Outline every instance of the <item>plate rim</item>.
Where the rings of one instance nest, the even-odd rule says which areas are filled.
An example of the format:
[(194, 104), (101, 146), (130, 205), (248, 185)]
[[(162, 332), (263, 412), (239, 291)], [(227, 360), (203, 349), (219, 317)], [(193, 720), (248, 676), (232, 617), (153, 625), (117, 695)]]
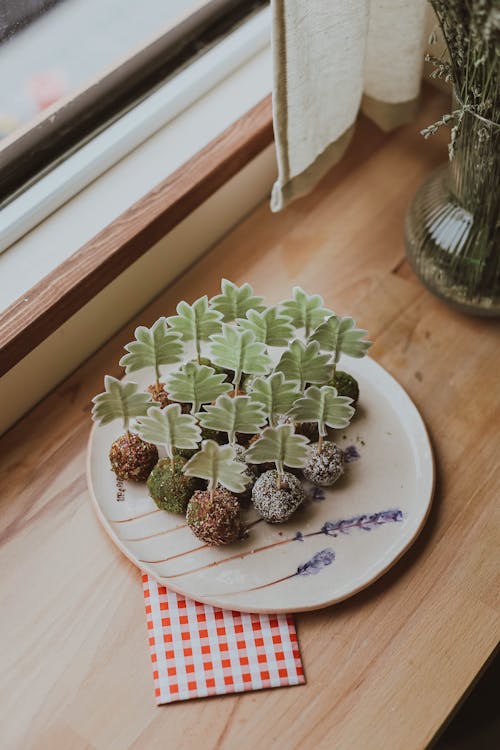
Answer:
[[(428, 447), (430, 462), (429, 467), (427, 506), (419, 524), (402, 549), (381, 569), (371, 577), (346, 593), (334, 597), (317, 604), (294, 607), (262, 607), (238, 608), (214, 596), (196, 596), (196, 601), (218, 608), (258, 614), (282, 614), (312, 611), (323, 609), (351, 598), (376, 582), (402, 558), (420, 535), (428, 519), (433, 501), (436, 482), (436, 463), (431, 439), (423, 418), (415, 403), (406, 390), (386, 368), (370, 356), (366, 356), (363, 359), (373, 371), (381, 371), (385, 377), (389, 378), (405, 397), (414, 414), (416, 424), (421, 431)], [(104, 514), (96, 497), (91, 477), (91, 457), (94, 432), (99, 426), (93, 422), (87, 442), (86, 455), (86, 482), (92, 505), (100, 522), (106, 533), (124, 556), (140, 571), (148, 574), (159, 584), (187, 598), (193, 598), (178, 587), (157, 574), (147, 563), (142, 566), (116, 535), (109, 521)]]

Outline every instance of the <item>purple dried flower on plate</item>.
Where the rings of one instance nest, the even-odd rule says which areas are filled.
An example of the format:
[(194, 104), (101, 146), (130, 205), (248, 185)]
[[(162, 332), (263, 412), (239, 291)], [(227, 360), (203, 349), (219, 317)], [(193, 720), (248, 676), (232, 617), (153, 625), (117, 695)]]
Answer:
[(321, 502), (325, 500), (326, 498), (325, 492), (319, 487), (313, 487), (311, 491), (311, 495), (310, 496), (313, 501), (317, 502)]
[(339, 529), (339, 522), (335, 522), (326, 521), (320, 529), (320, 533), (330, 536), (336, 536)]
[(378, 522), (376, 518), (372, 518), (372, 517), (364, 515), (365, 516), (360, 516), (358, 520), (355, 525), (359, 527), (359, 528), (368, 532), (372, 530), (374, 524), (376, 526)]
[[(241, 593), (246, 593), (266, 588), (295, 578), (298, 576), (304, 576), (315, 575), (331, 564), (335, 559), (335, 552), (330, 548), (326, 548), (313, 555), (314, 556), (298, 567), (295, 572), (272, 581), (267, 582), (249, 589), (244, 589)], [(299, 531), (296, 538), (302, 540), (302, 535)]]
[(385, 511), (373, 515), (378, 516), (379, 523), (383, 523), (389, 521), (399, 522), (403, 520), (403, 512), (399, 509), (393, 509)]
[(345, 448), (343, 452), (344, 452), (345, 462), (348, 463), (353, 462), (359, 460), (361, 456), (356, 446), (354, 445), (350, 445)]
[[(370, 514), (365, 514), (335, 521), (326, 521), (319, 530), (305, 533), (297, 531), (295, 535), (263, 546), (242, 554), (231, 555), (216, 564), (220, 565), (235, 559), (240, 559), (249, 554), (255, 554), (273, 547), (288, 544), (294, 541), (304, 542), (306, 538), (310, 538), (322, 534), (332, 537), (337, 537), (339, 533), (348, 534), (351, 529), (355, 528), (369, 531), (387, 523), (403, 521), (403, 512), (399, 509), (390, 509)], [(258, 590), (293, 578), (300, 575), (308, 575), (315, 574), (332, 563), (336, 555), (330, 547), (315, 554), (310, 560), (299, 566), (295, 572), (273, 581), (245, 590), (245, 592)], [(199, 567), (186, 570), (169, 577), (178, 577), (206, 569), (210, 564), (205, 563)], [(166, 562), (169, 558), (158, 561), (142, 561), (145, 562)]]
[(337, 536), (338, 533), (347, 534), (351, 528), (358, 528), (366, 531), (370, 531), (374, 528), (389, 522), (399, 522), (403, 520), (403, 512), (399, 509), (392, 509), (375, 513), (368, 515), (364, 514), (362, 515), (333, 522), (327, 521), (324, 523), (319, 532), (312, 532), (315, 534), (322, 533), (328, 536)]
[(296, 575), (314, 575), (318, 573), (333, 562), (335, 558), (335, 553), (331, 548), (327, 548), (320, 551), (303, 564), (298, 567), (297, 570)]

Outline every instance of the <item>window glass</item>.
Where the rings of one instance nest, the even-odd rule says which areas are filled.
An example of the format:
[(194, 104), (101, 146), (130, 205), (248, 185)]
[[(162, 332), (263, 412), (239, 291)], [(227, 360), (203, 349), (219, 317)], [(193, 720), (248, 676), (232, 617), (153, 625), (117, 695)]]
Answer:
[(76, 0), (59, 0), (55, 2), (42, 2), (38, 0), (10, 0), (1, 19), (3, 37), (0, 46), (0, 135), (4, 136), (15, 129), (30, 122), (43, 110), (64, 97), (70, 96), (112, 66), (119, 64), (120, 59), (158, 35), (160, 31), (200, 5), (199, 0)]
[(267, 4), (267, 0), (0, 0), (0, 190), (0, 208), (14, 198), (18, 193), (143, 98), (183, 66), (215, 44), (254, 11)]

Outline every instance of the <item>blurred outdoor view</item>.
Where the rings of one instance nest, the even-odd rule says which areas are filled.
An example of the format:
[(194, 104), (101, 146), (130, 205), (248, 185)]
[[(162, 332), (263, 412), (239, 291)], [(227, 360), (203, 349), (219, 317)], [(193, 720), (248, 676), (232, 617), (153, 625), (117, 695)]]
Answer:
[(145, 44), (188, 13), (201, 5), (200, 0), (0, 0), (0, 139), (29, 124), (42, 110), (90, 83), (108, 68), (117, 64), (138, 47)]

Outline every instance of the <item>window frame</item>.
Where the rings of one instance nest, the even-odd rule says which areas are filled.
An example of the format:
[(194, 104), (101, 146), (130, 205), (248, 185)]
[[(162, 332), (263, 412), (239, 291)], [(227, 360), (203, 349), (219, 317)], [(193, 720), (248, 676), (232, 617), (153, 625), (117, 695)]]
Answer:
[[(0, 209), (0, 256), (32, 229), (102, 174), (189, 109), (242, 66), (246, 65), (253, 57), (270, 48), (270, 9), (266, 8), (254, 13), (218, 42), (165, 81), (146, 97), (50, 169)], [(255, 103), (255, 98), (247, 107)]]
[[(190, 215), (202, 206), (237, 175), (258, 164), (264, 166), (269, 176), (271, 145), (273, 141), (272, 105), (270, 93), (271, 81), (259, 77), (256, 89), (263, 92), (256, 98), (254, 93), (247, 97), (247, 87), (242, 88), (237, 108), (242, 113), (222, 132), (181, 164), (151, 189), (132, 205), (125, 204), (123, 212), (87, 241), (83, 239), (80, 247), (54, 268), (0, 313), (0, 377), (15, 372), (27, 355), (44, 349), (40, 345), (80, 311), (114, 280), (118, 283), (122, 273), (150, 250), (154, 252), (159, 242)], [(240, 59), (234, 66), (226, 63), (226, 71), (214, 88), (214, 101), (218, 100), (220, 87), (233, 86), (257, 60), (261, 71), (263, 61), (270, 58), (269, 7), (249, 19), (225, 39), (226, 43), (233, 37)], [(212, 93), (210, 89), (193, 102), (193, 111), (203, 102), (202, 109), (211, 107)], [(243, 51), (235, 42), (239, 35), (250, 40)], [(179, 118), (191, 117), (191, 105), (181, 111)], [(36, 248), (38, 228), (30, 235)], [(206, 54), (224, 47), (224, 39)], [(161, 132), (169, 133), (169, 122), (161, 125)], [(256, 27), (261, 40), (255, 44)], [(74, 199), (77, 207), (80, 197), (76, 195)], [(40, 227), (43, 236), (46, 221)], [(48, 218), (50, 224), (58, 213)], [(243, 108), (248, 99), (248, 112)]]
[(0, 315), (0, 376), (6, 373), (113, 280), (147, 251), (242, 169), (265, 150), (273, 141), (272, 105), (270, 94), (230, 126), (218, 137), (100, 232)]
[(104, 72), (99, 78), (43, 111), (37, 119), (16, 131), (0, 142), (0, 209), (7, 205), (44, 175), (149, 95), (169, 77), (219, 40), (254, 11), (267, 5), (267, 0), (248, 0), (244, 4), (239, 0), (199, 0), (198, 6), (183, 18), (177, 20), (146, 45), (133, 51), (116, 66)]

